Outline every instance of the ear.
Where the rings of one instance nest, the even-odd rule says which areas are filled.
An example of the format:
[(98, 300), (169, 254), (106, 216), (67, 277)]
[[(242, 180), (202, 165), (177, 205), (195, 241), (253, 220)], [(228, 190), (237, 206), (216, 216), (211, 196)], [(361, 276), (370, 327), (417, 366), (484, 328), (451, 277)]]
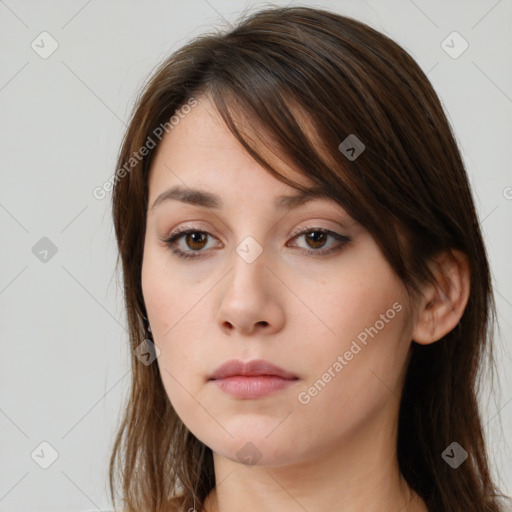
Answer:
[(418, 305), (416, 321), (413, 331), (413, 341), (424, 345), (432, 343), (440, 339), (454, 329), (462, 316), (468, 301), (470, 288), (470, 269), (467, 256), (458, 250), (453, 250), (449, 252), (444, 252), (434, 258), (431, 263), (431, 267), (437, 282), (436, 287), (431, 284), (426, 285), (423, 296)]

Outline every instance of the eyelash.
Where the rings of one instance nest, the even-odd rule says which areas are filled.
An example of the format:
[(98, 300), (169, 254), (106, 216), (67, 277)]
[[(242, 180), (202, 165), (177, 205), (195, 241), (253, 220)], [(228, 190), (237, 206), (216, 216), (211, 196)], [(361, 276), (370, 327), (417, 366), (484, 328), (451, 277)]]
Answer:
[[(348, 237), (340, 234), (333, 231), (322, 228), (318, 228), (312, 227), (293, 234), (292, 239), (294, 239), (307, 234), (320, 232), (331, 236), (340, 243), (333, 248), (325, 250), (320, 249), (318, 250), (301, 248), (301, 250), (311, 255), (318, 255), (325, 256), (338, 251), (346, 244), (352, 240)], [(186, 252), (176, 248), (176, 242), (180, 239), (189, 234), (195, 234), (199, 233), (211, 236), (208, 232), (199, 229), (191, 228), (186, 228), (182, 229), (178, 228), (175, 232), (170, 235), (167, 239), (163, 240), (166, 245), (168, 245), (173, 253), (182, 258), (186, 259), (203, 258), (202, 251), (186, 251)]]

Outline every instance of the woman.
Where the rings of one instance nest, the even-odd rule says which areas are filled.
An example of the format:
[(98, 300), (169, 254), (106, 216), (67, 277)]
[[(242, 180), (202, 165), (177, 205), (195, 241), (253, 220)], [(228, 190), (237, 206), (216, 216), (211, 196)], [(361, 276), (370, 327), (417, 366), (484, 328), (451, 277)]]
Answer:
[(123, 511), (205, 510), (209, 512), (318, 510), (355, 511), (500, 511), (499, 494), (490, 474), (476, 395), (477, 376), (486, 350), (493, 356), (487, 333), (494, 307), (486, 254), (463, 162), (437, 96), (418, 64), (393, 41), (360, 22), (327, 11), (301, 8), (269, 8), (247, 18), (231, 31), (199, 37), (168, 58), (153, 75), (137, 103), (120, 152), (113, 194), (113, 215), (123, 271), (133, 364), (132, 391), (111, 457), (110, 484), (113, 498), (117, 469), (121, 482)]

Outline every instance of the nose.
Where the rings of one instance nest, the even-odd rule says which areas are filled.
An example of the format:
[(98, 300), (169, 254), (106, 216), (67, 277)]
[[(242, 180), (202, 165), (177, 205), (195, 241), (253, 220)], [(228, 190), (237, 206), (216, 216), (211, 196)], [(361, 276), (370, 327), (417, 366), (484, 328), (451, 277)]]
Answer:
[(282, 301), (284, 285), (276, 275), (276, 271), (270, 268), (267, 264), (264, 250), (255, 260), (250, 263), (235, 252), (233, 259), (233, 267), (228, 273), (223, 285), (219, 287), (220, 293), (216, 318), (218, 326), (227, 334), (231, 335), (237, 332), (242, 335), (267, 335), (276, 333), (283, 328), (285, 321), (284, 306)]

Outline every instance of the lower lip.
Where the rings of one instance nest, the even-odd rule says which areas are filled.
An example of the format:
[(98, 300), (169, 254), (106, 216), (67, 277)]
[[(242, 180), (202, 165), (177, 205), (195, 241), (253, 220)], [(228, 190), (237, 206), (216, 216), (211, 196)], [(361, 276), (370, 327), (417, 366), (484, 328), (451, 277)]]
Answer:
[(292, 380), (270, 375), (254, 376), (242, 376), (238, 375), (219, 379), (212, 380), (221, 390), (238, 398), (260, 398), (275, 392), (286, 388), (293, 384), (297, 379)]

